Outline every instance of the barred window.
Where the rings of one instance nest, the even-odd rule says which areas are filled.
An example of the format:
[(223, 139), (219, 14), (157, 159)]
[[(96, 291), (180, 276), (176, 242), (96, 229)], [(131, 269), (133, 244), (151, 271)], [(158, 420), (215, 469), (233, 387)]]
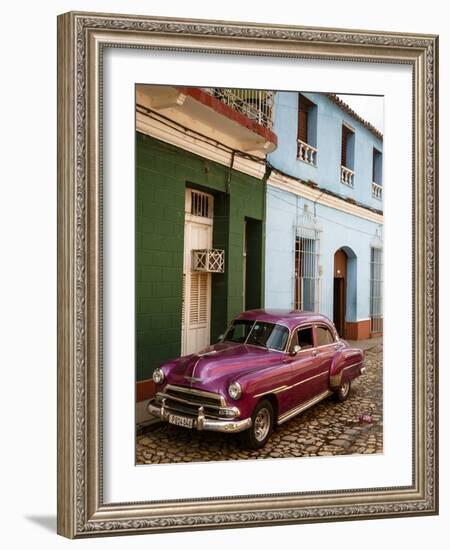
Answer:
[(197, 192), (192, 190), (191, 198), (192, 196), (191, 209), (191, 214), (202, 217), (210, 217), (209, 208), (210, 196), (204, 193)]
[(309, 213), (307, 206), (305, 206), (302, 215), (298, 221), (295, 233), (295, 269), (294, 276), (295, 282), (294, 287), (294, 305), (295, 309), (309, 311), (318, 311), (320, 306), (320, 287), (319, 264), (319, 238), (320, 230), (318, 227), (316, 219)]
[(316, 311), (318, 294), (318, 257), (316, 240), (300, 237), (296, 237), (295, 262), (295, 309), (311, 311)]
[(382, 298), (383, 282), (383, 275), (382, 252), (382, 248), (371, 247), (370, 278), (370, 308), (371, 332), (382, 332), (383, 328)]

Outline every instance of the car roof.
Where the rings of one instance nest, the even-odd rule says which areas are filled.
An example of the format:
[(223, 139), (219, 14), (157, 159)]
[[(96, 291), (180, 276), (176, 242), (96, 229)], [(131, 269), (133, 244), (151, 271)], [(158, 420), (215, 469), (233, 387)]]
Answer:
[(325, 316), (319, 313), (306, 311), (285, 309), (256, 309), (243, 312), (234, 319), (241, 320), (256, 320), (264, 322), (276, 323), (284, 325), (291, 329), (300, 324), (308, 322), (324, 322), (327, 324), (332, 326), (331, 321)]

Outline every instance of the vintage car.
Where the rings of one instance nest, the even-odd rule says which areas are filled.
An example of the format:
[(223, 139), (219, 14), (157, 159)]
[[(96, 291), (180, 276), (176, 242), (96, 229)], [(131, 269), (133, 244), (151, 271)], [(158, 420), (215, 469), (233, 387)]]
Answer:
[(332, 322), (322, 314), (300, 311), (251, 310), (237, 316), (217, 343), (197, 353), (178, 358), (163, 365), (154, 371), (153, 378), (158, 392), (148, 405), (148, 412), (169, 423), (186, 428), (231, 433), (240, 432), (246, 446), (257, 449), (266, 443), (275, 425), (283, 423), (332, 394), (340, 401), (347, 399), (351, 388), (351, 381), (365, 372), (362, 350), (351, 347), (340, 338)]

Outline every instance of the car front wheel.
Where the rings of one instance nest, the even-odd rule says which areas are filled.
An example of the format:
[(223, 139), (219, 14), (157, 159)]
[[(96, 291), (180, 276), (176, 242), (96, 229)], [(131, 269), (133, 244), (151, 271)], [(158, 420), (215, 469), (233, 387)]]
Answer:
[(341, 384), (341, 385), (338, 389), (335, 394), (338, 401), (341, 402), (345, 401), (348, 397), (350, 393), (351, 387), (351, 381), (347, 381), (347, 382)]
[(270, 401), (266, 399), (262, 399), (256, 406), (252, 416), (252, 426), (247, 430), (241, 434), (242, 441), (246, 447), (253, 449), (259, 449), (263, 447), (269, 438), (273, 430), (274, 420), (274, 410)]

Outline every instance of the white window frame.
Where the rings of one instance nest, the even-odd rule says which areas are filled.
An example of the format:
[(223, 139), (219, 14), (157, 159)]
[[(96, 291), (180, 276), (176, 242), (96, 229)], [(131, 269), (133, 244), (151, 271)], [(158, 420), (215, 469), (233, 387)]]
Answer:
[(381, 247), (371, 246), (370, 253), (370, 264), (369, 307), (371, 326), (371, 333), (375, 333), (382, 332), (383, 328), (383, 251)]

